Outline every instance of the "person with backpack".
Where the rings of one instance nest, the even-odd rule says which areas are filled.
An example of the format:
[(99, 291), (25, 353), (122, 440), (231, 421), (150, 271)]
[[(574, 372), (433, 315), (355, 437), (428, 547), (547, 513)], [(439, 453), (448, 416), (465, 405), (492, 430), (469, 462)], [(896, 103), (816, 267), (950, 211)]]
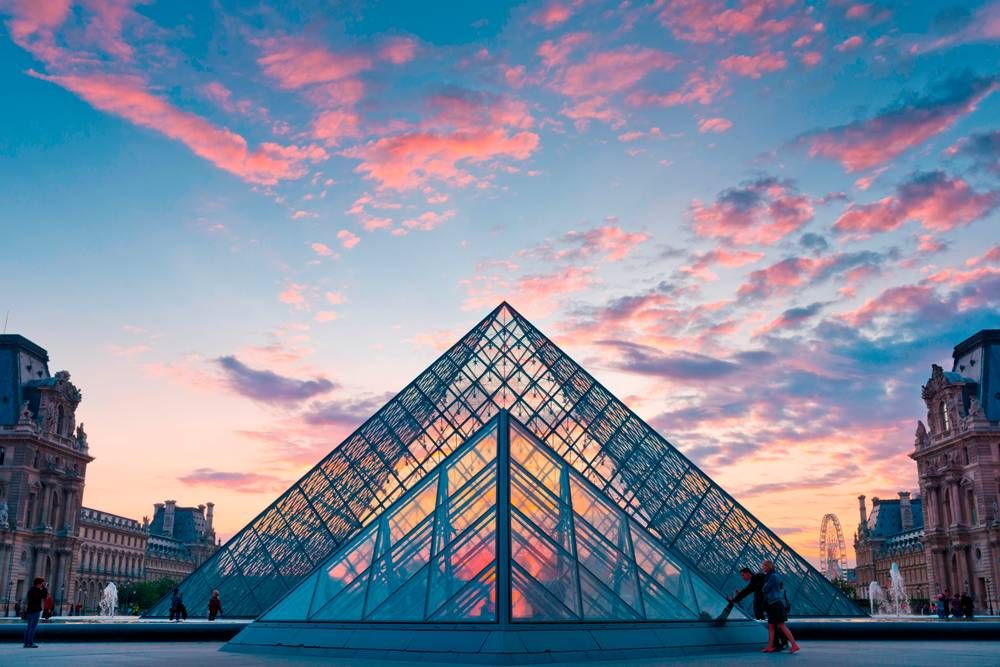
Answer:
[(796, 653), (800, 648), (786, 624), (788, 609), (788, 605), (781, 578), (776, 572), (772, 561), (766, 559), (762, 564), (762, 568), (765, 578), (762, 590), (766, 606), (768, 622), (768, 645), (762, 652), (772, 653), (776, 651), (775, 644), (775, 637), (777, 633), (783, 634), (791, 645), (789, 653)]
[[(766, 577), (764, 572), (753, 573), (747, 566), (740, 569), (740, 575), (747, 584), (742, 590), (735, 592), (733, 596), (726, 598), (731, 606), (738, 603), (752, 593), (753, 597), (753, 615), (756, 620), (766, 620), (766, 607), (763, 590)], [(782, 633), (775, 636), (775, 651), (781, 651), (787, 647), (787, 641)]]

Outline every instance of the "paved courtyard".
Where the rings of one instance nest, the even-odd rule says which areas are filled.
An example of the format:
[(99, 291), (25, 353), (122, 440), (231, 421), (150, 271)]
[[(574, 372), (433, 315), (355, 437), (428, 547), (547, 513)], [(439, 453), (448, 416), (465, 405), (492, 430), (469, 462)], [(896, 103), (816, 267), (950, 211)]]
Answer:
[[(1000, 642), (955, 642), (941, 641), (925, 642), (879, 641), (853, 642), (813, 641), (803, 643), (803, 650), (793, 657), (787, 654), (767, 655), (758, 653), (679, 656), (669, 658), (607, 662), (599, 663), (605, 667), (656, 667), (660, 665), (740, 665), (755, 666), (785, 664), (845, 667), (850, 666), (885, 667), (895, 665), (908, 667), (1000, 664)], [(76, 666), (91, 665), (111, 666), (122, 665), (208, 665), (287, 666), (307, 664), (321, 664), (347, 667), (362, 664), (378, 667), (398, 667), (405, 663), (398, 661), (360, 663), (355, 660), (310, 659), (299, 657), (280, 658), (219, 652), (222, 643), (158, 643), (51, 643), (31, 651), (12, 644), (0, 645), (0, 663), (6, 667), (18, 665), (72, 665)]]

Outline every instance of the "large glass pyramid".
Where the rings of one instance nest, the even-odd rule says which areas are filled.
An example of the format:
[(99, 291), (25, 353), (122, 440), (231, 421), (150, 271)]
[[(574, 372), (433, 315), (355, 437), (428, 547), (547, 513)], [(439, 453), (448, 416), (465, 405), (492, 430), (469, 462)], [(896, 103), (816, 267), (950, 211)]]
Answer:
[[(332, 608), (309, 608), (309, 613), (395, 614), (399, 595), (418, 596), (422, 575), (452, 587), (423, 586), (452, 596), (429, 612), (427, 600), (421, 614), (496, 614), (497, 603), (485, 605), (482, 591), (493, 586), (498, 572), (483, 560), (481, 570), (470, 572), (497, 544), (479, 544), (490, 531), (486, 524), (508, 520), (492, 499), (462, 499), (463, 490), (440, 478), (439, 465), (504, 410), (547, 449), (556, 478), (568, 472), (569, 495), (552, 478), (511, 464), (510, 551), (523, 557), (511, 571), (511, 609), (539, 610), (549, 600), (545, 613), (587, 618), (586, 601), (612, 599), (591, 594), (598, 587), (616, 583), (591, 571), (636, 565), (633, 589), (623, 570), (618, 614), (645, 608), (645, 591), (660, 584), (639, 563), (654, 547), (664, 551), (677, 569), (689, 574), (695, 600), (699, 585), (723, 595), (740, 586), (739, 567), (771, 558), (782, 575), (796, 616), (858, 616), (862, 612), (836, 588), (510, 306), (501, 304), (180, 584), (188, 609), (204, 609), (213, 589), (219, 590), (229, 616), (257, 617), (291, 591), (304, 597), (300, 584), (311, 574), (319, 587), (319, 566), (344, 549), (357, 548), (355, 568), (359, 574), (372, 566), (371, 583), (356, 581), (345, 564), (343, 592), (331, 594)], [(567, 591), (546, 588), (535, 569), (541, 555), (532, 549), (546, 549), (547, 568), (570, 568), (581, 562), (592, 563)], [(521, 472), (544, 483), (527, 485), (522, 492), (544, 506), (522, 511), (514, 501)], [(400, 525), (391, 524), (390, 513), (402, 497), (412, 503), (417, 489), (423, 494)], [(627, 521), (597, 516), (608, 500)], [(147, 616), (167, 616), (169, 597), (155, 605)], [(357, 603), (362, 585), (382, 606)], [(579, 530), (560, 521), (577, 514), (585, 518)], [(585, 509), (587, 489), (605, 500)], [(473, 477), (467, 480), (495, 490), (496, 481)], [(435, 524), (439, 503), (452, 519)], [(632, 559), (599, 563), (612, 554), (630, 554)], [(476, 474), (497, 475), (495, 463)], [(575, 551), (566, 548), (570, 533), (576, 541)], [(408, 589), (393, 587), (405, 576)], [(337, 586), (326, 574), (322, 586)]]
[(594, 486), (504, 411), (331, 557), (282, 600), (260, 617), (260, 621), (405, 622), (527, 622), (713, 620), (726, 608), (725, 599)]

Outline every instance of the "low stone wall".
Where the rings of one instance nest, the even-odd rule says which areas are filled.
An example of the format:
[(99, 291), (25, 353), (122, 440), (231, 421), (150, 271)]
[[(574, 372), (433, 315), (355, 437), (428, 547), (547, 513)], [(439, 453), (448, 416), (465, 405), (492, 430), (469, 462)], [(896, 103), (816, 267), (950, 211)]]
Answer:
[[(167, 622), (100, 623), (75, 622), (71, 623), (40, 623), (35, 636), (36, 642), (171, 642), (228, 641), (246, 627), (246, 622), (188, 622), (175, 623)], [(22, 641), (25, 629), (25, 622), (0, 622), (0, 642)]]

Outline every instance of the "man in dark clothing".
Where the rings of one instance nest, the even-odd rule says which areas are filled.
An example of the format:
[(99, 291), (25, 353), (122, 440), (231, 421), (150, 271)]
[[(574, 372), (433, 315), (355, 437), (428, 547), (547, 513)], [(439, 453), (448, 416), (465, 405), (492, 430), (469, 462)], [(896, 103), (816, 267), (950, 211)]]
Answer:
[[(765, 620), (766, 614), (766, 605), (764, 601), (763, 588), (767, 576), (763, 572), (753, 573), (747, 566), (740, 569), (740, 575), (747, 584), (741, 591), (735, 592), (733, 597), (728, 597), (729, 602), (732, 606), (753, 593), (753, 609), (754, 617), (758, 620)], [(775, 650), (783, 650), (787, 645), (787, 639), (779, 633), (775, 637)]]
[(963, 618), (969, 619), (973, 618), (974, 607), (973, 600), (969, 592), (965, 591), (960, 598), (960, 609)]
[(27, 603), (26, 610), (27, 626), (24, 637), (24, 648), (37, 648), (38, 646), (34, 642), (34, 636), (42, 611), (43, 603), (48, 596), (48, 591), (44, 584), (45, 584), (44, 578), (36, 577), (33, 582), (33, 587), (27, 592)]
[(170, 614), (170, 621), (179, 621), (187, 619), (187, 613), (186, 608), (183, 602), (183, 598), (178, 587), (175, 587), (172, 594)]

